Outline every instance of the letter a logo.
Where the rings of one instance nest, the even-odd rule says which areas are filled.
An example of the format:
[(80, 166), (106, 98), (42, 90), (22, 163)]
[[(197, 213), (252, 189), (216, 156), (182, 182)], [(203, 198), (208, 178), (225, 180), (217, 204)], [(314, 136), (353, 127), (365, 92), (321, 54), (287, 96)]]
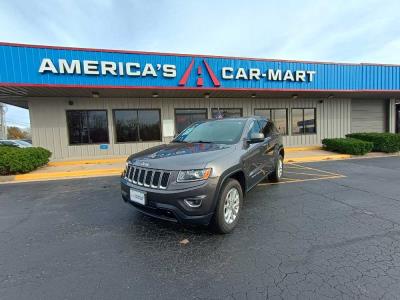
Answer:
[[(200, 87), (204, 85), (203, 70), (202, 65), (204, 65), (206, 70), (209, 75), (214, 86), (215, 87), (220, 87), (221, 84), (215, 75), (213, 71), (205, 59), (203, 59), (202, 64), (197, 67), (197, 79), (196, 84), (199, 88)], [(195, 61), (193, 58), (190, 64), (189, 64), (178, 84), (180, 86), (186, 86), (188, 80), (190, 76), (190, 74), (193, 68), (195, 63)]]

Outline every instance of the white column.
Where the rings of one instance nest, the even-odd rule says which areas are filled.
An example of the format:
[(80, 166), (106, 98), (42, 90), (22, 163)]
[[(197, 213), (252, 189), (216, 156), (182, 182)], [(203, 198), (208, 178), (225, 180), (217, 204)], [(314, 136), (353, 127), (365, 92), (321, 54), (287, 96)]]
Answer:
[(389, 132), (391, 133), (395, 133), (396, 123), (395, 125), (396, 119), (396, 114), (395, 109), (396, 103), (396, 99), (393, 98), (389, 100), (389, 111), (388, 115), (389, 127)]

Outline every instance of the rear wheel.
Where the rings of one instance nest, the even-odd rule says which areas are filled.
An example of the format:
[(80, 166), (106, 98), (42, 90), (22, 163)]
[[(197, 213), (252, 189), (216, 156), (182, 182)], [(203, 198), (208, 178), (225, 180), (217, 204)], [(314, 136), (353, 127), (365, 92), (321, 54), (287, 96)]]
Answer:
[(269, 175), (268, 179), (273, 182), (279, 182), (283, 174), (283, 158), (280, 154), (275, 164), (275, 168), (273, 172)]
[(216, 231), (220, 233), (228, 233), (232, 231), (236, 225), (238, 221), (240, 215), (243, 199), (243, 194), (242, 189), (240, 184), (237, 180), (230, 178), (224, 183), (219, 196), (218, 202), (212, 223), (212, 228)]

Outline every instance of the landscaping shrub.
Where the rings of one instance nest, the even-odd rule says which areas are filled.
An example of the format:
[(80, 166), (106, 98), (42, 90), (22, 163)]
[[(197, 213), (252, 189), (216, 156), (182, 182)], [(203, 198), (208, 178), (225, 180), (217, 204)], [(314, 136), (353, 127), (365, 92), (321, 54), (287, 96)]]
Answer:
[(51, 152), (41, 147), (21, 148), (5, 146), (0, 146), (0, 175), (9, 175), (21, 173), (26, 173), (31, 171), (35, 169), (48, 163)]
[(363, 155), (371, 151), (373, 147), (373, 143), (351, 138), (336, 138), (328, 139), (322, 139), (322, 143), (325, 147), (328, 150), (345, 154), (359, 155)]
[(373, 151), (392, 153), (390, 152), (396, 152), (400, 151), (400, 135), (392, 133), (353, 133), (345, 136), (353, 138), (365, 141), (372, 142), (373, 144)]

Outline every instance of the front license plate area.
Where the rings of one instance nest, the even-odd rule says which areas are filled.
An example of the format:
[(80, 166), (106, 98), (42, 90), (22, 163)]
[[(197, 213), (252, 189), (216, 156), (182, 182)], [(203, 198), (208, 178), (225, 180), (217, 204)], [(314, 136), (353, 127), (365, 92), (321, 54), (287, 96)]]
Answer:
[(130, 189), (130, 200), (133, 202), (138, 203), (142, 205), (146, 205), (146, 193), (134, 189)]

